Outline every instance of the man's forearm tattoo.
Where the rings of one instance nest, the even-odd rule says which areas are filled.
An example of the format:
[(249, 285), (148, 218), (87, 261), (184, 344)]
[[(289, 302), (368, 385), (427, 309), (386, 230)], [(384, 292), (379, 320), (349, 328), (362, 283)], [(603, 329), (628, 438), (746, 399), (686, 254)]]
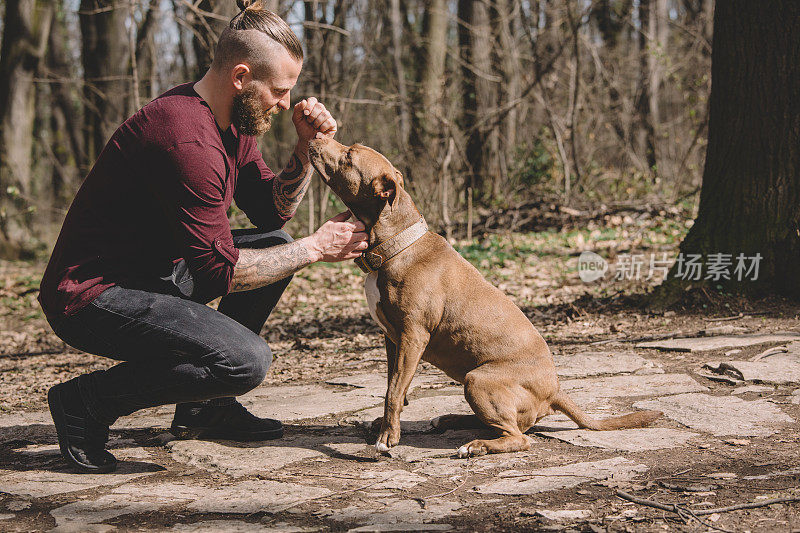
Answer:
[(290, 217), (294, 214), (302, 199), (308, 187), (312, 173), (309, 165), (303, 165), (298, 155), (293, 153), (291, 158), (287, 166), (273, 181), (273, 194), (275, 205), (279, 213), (285, 217)]
[(244, 248), (239, 250), (239, 258), (234, 269), (231, 292), (236, 292), (256, 289), (276, 282), (287, 277), (311, 263), (311, 258), (305, 246), (297, 242), (290, 243), (264, 249), (252, 249)]

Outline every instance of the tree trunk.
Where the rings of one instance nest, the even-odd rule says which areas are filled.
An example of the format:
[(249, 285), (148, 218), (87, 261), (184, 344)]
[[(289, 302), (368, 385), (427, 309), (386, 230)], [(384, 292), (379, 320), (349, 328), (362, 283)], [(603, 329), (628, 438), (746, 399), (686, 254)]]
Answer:
[(68, 54), (69, 35), (66, 23), (63, 3), (60, 3), (49, 37), (46, 65), (49, 77), (55, 81), (49, 85), (51, 131), (53, 142), (51, 148), (56, 160), (52, 181), (52, 196), (56, 206), (66, 205), (73, 197), (82, 176), (86, 173), (91, 162), (87, 162), (82, 127), (83, 121), (76, 84), (65, 82), (77, 76)]
[(130, 81), (128, 76), (130, 60), (127, 42), (128, 29), (124, 26), (129, 13), (129, 0), (81, 0), (80, 9), (80, 28), (82, 39), (82, 62), (84, 70), (84, 99), (86, 103), (86, 143), (89, 159), (94, 160), (118, 126), (127, 116), (127, 99), (130, 95)]
[[(500, 97), (498, 101), (499, 106), (510, 106), (519, 97), (520, 89), (520, 51), (517, 44), (515, 23), (519, 18), (519, 8), (516, 0), (494, 0), (497, 42), (496, 72), (502, 76), (503, 82), (500, 86)], [(508, 183), (508, 169), (514, 158), (517, 142), (517, 121), (518, 113), (517, 106), (514, 106), (499, 123), (501, 139), (499, 144), (500, 168), (500, 179), (496, 181), (494, 193), (498, 193), (500, 185)]]
[(664, 0), (640, 0), (639, 9), (639, 16), (641, 27), (639, 38), (640, 70), (639, 93), (637, 106), (641, 131), (639, 136), (641, 149), (648, 166), (648, 174), (652, 175), (656, 169), (656, 134), (655, 125), (658, 114), (658, 81), (656, 69), (657, 55), (656, 29), (657, 25), (656, 3)]
[(467, 137), (466, 148), (466, 155), (468, 162), (469, 186), (481, 198), (492, 192), (493, 178), (496, 174), (495, 160), (499, 144), (496, 129), (486, 130), (485, 115), (496, 106), (496, 80), (492, 72), (491, 54), (494, 44), (492, 39), (488, 6), (484, 0), (459, 0), (458, 8), (459, 24), (459, 44), (462, 63), (462, 88), (463, 110), (461, 126)]
[(405, 76), (405, 70), (402, 59), (403, 55), (402, 38), (403, 25), (400, 4), (400, 0), (390, 0), (390, 20), (392, 35), (392, 47), (393, 65), (396, 78), (399, 103), (399, 121), (400, 146), (403, 147), (408, 143), (410, 127), (410, 115), (408, 105), (408, 94)]
[(157, 97), (156, 79), (157, 79), (156, 49), (154, 37), (160, 15), (159, 10), (158, 0), (149, 0), (140, 24), (136, 31), (136, 40), (134, 57), (136, 61), (139, 82), (138, 86), (144, 99), (140, 105)]
[[(197, 4), (197, 9), (190, 12), (190, 23), (194, 31), (193, 47), (196, 59), (196, 70), (195, 75), (198, 80), (203, 76), (211, 64), (218, 39), (223, 30), (228, 26), (230, 20), (239, 12), (236, 2), (232, 0), (201, 0), (198, 5), (196, 0), (191, 4)], [(205, 15), (204, 12), (220, 16), (222, 19)]]
[(53, 7), (46, 3), (38, 3), (34, 0), (7, 0), (3, 21), (4, 28), (0, 50), (0, 192), (0, 257), (17, 257), (30, 251), (32, 200), (29, 196), (32, 192), (31, 173), (35, 110), (34, 76), (45, 53)]
[[(702, 254), (705, 268), (717, 258), (709, 258), (709, 254), (731, 254), (730, 280), (703, 280), (705, 284), (722, 285), (725, 289), (756, 295), (771, 291), (800, 298), (800, 277), (796, 266), (800, 263), (800, 105), (800, 3), (793, 0), (773, 0), (755, 3), (747, 0), (729, 0), (717, 3), (714, 21), (709, 136), (698, 217), (680, 248), (683, 254)], [(688, 282), (680, 279), (677, 264), (656, 295), (655, 304), (668, 304), (677, 299)], [(757, 279), (752, 282), (753, 273), (739, 282), (735, 273), (739, 253), (746, 258), (761, 256)], [(747, 261), (745, 266), (750, 267), (754, 261)]]
[(422, 102), (422, 106), (414, 106), (410, 136), (410, 142), (417, 168), (431, 168), (431, 164), (438, 164), (441, 148), (441, 125), (444, 114), (442, 104), (447, 46), (447, 32), (449, 21), (446, 0), (434, 0), (425, 4), (422, 41), (423, 59), (417, 71), (418, 91), (415, 101)]

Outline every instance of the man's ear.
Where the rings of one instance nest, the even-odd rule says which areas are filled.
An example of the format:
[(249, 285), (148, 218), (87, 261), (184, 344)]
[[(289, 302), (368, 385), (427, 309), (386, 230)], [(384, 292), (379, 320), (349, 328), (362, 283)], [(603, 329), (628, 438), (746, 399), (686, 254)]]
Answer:
[(404, 179), (402, 174), (399, 170), (395, 169), (395, 173), (397, 180), (397, 184), (398, 184), (402, 187), (404, 187)]
[(383, 174), (374, 180), (374, 187), (376, 196), (383, 198), (388, 202), (391, 207), (393, 207), (397, 196), (397, 178), (391, 175)]
[(231, 79), (233, 84), (236, 89), (240, 91), (242, 90), (247, 78), (251, 71), (249, 66), (243, 63), (235, 65), (231, 71)]

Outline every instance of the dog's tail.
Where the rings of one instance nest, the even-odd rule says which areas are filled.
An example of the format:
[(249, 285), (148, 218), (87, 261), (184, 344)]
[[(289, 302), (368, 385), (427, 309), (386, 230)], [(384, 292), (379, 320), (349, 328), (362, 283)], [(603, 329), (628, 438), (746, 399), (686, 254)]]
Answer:
[(559, 392), (553, 401), (551, 405), (553, 409), (563, 412), (580, 427), (595, 430), (613, 430), (620, 429), (639, 428), (647, 426), (664, 414), (658, 411), (647, 410), (631, 413), (626, 415), (597, 420), (590, 417), (564, 392)]

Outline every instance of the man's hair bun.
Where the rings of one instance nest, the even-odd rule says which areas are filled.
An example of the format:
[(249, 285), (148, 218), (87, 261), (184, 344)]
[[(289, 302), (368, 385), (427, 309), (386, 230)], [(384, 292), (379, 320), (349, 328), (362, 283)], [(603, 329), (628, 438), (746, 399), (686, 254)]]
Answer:
[(254, 4), (259, 3), (259, 0), (236, 0), (237, 4), (237, 5), (241, 11), (243, 11), (247, 9)]
[[(286, 22), (266, 6), (264, 0), (235, 0), (241, 11), (230, 20), (229, 27), (222, 34), (216, 50), (214, 64), (218, 63), (226, 66), (235, 59), (238, 63), (242, 61), (242, 53), (254, 47), (254, 45), (246, 34), (247, 30), (259, 31), (283, 46), (295, 60), (303, 60), (303, 52), (301, 43)], [(247, 60), (254, 64), (258, 62), (258, 59), (247, 56)], [(237, 37), (236, 31), (245, 34)], [(216, 61), (218, 55), (221, 61)]]

